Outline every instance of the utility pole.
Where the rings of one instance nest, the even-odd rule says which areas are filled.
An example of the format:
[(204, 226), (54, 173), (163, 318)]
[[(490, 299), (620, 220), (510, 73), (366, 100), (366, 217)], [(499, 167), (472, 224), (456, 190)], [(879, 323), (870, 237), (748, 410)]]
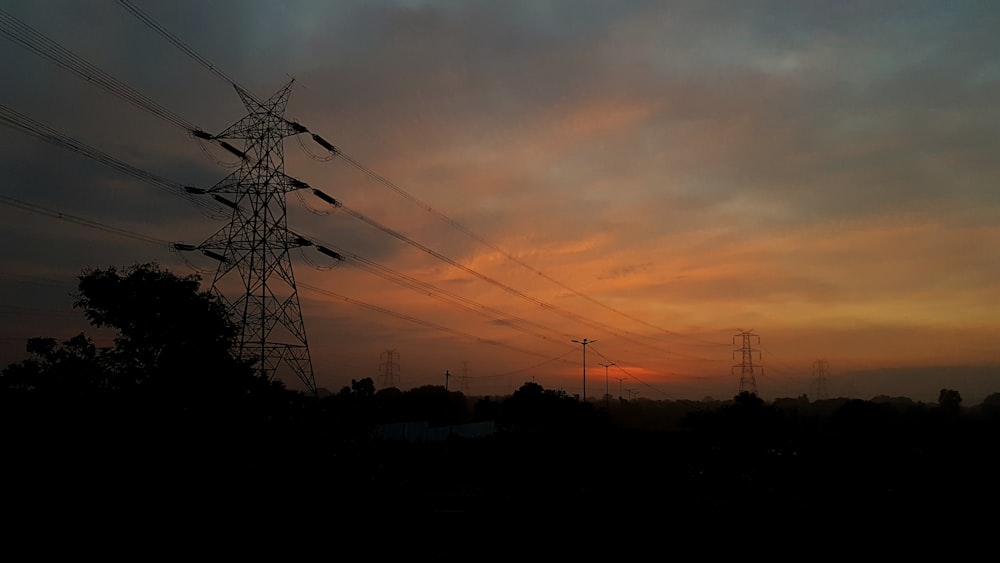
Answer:
[(624, 379), (625, 378), (616, 378), (619, 382), (619, 395), (618, 397), (620, 401), (623, 397), (622, 392), (622, 383)]
[(742, 345), (740, 349), (734, 351), (734, 357), (738, 351), (741, 355), (741, 363), (732, 366), (733, 374), (738, 367), (740, 370), (740, 374), (739, 393), (748, 392), (755, 395), (757, 394), (757, 389), (755, 371), (763, 372), (762, 367), (753, 365), (753, 352), (751, 341), (755, 336), (758, 346), (760, 341), (758, 336), (751, 331), (742, 331), (733, 337), (734, 344), (737, 337), (741, 337), (742, 341)]
[(817, 399), (827, 399), (828, 395), (826, 377), (829, 365), (825, 360), (817, 360), (814, 364), (814, 373), (817, 379)]
[(586, 403), (586, 346), (591, 343), (596, 342), (596, 340), (589, 340), (585, 338), (582, 341), (573, 339), (572, 342), (580, 344), (583, 346), (583, 387), (582, 400)]
[(610, 399), (609, 384), (608, 371), (609, 367), (617, 365), (614, 363), (607, 363), (609, 364), (599, 363), (606, 368), (606, 391), (605, 395), (606, 409), (610, 409)]
[(447, 391), (448, 390), (449, 384), (450, 372), (447, 370), (446, 369), (445, 376), (446, 383), (445, 387)]

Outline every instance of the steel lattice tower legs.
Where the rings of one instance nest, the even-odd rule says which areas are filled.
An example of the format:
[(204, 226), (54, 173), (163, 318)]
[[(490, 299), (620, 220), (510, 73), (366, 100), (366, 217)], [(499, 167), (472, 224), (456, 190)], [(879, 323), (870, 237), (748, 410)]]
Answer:
[[(211, 289), (222, 297), (240, 328), (236, 351), (239, 357), (253, 361), (258, 374), (271, 379), (281, 376), (283, 371), (288, 370), (303, 383), (310, 392), (315, 393), (316, 387), (303, 319), (289, 253), (290, 248), (298, 247), (297, 237), (288, 233), (286, 219), (286, 194), (304, 186), (284, 173), (283, 139), (304, 131), (283, 118), (291, 86), (290, 82), (269, 99), (260, 102), (241, 88), (236, 89), (248, 111), (247, 115), (213, 138), (225, 148), (240, 157), (239, 167), (230, 175), (208, 190), (212, 197), (232, 208), (231, 221), (199, 247), (216, 254), (219, 262)], [(224, 140), (238, 141), (242, 149)]]
[[(754, 334), (752, 330), (750, 331), (743, 331), (734, 336), (734, 345), (736, 337), (742, 337), (742, 347), (738, 350), (734, 351), (734, 357), (737, 352), (741, 354), (741, 363), (733, 366), (733, 372), (739, 367), (740, 373), (739, 393), (747, 392), (757, 395), (756, 372), (762, 373), (762, 367), (753, 365), (753, 355), (755, 351), (752, 348), (751, 339), (756, 338), (759, 345), (759, 336)], [(759, 350), (757, 353), (759, 358)]]

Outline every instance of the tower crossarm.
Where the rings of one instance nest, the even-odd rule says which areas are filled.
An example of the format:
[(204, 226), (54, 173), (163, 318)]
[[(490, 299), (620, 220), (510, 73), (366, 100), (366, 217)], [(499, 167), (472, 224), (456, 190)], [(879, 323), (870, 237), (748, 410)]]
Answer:
[(248, 114), (212, 139), (240, 158), (238, 168), (205, 192), (232, 209), (229, 222), (196, 248), (219, 261), (211, 289), (222, 298), (231, 314), (241, 327), (236, 354), (252, 362), (260, 374), (268, 378), (279, 377), (279, 371), (290, 370), (311, 392), (316, 390), (302, 313), (289, 253), (290, 249), (312, 245), (311, 241), (288, 230), (285, 195), (289, 192), (309, 188), (306, 183), (284, 173), (283, 138), (304, 131), (282, 117), (291, 85), (291, 81), (268, 100), (259, 101), (241, 88), (236, 88), (247, 109)]

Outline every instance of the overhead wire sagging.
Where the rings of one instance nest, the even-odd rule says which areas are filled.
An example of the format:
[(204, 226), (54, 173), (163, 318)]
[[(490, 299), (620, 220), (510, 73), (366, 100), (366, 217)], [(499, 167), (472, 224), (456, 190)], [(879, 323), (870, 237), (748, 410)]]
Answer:
[(54, 42), (0, 8), (0, 32), (12, 41), (47, 59), (92, 84), (104, 89), (138, 107), (147, 111), (183, 129), (194, 130), (195, 126), (183, 118), (147, 97), (134, 90), (76, 54)]
[[(282, 189), (294, 191), (311, 213), (328, 214), (329, 208), (308, 206), (301, 190), (308, 189), (331, 208), (340, 208), (357, 219), (479, 279), (502, 289), (508, 293), (527, 300), (547, 311), (559, 314), (576, 322), (598, 328), (623, 339), (648, 347), (648, 339), (638, 340), (635, 335), (538, 299), (464, 265), (402, 234), (400, 230), (385, 225), (344, 206), (338, 200), (293, 178), (278, 180), (286, 183)], [(313, 158), (319, 155), (307, 149), (298, 133), (309, 133), (314, 141), (330, 154), (315, 159), (327, 161), (339, 156), (375, 180), (426, 211), (436, 214), (454, 228), (497, 251), (542, 277), (559, 284), (540, 271), (532, 268), (442, 213), (405, 191), (394, 183), (348, 156), (333, 144), (304, 126), (283, 118), (281, 113), (262, 105), (260, 118), (275, 119), (275, 126), (294, 135), (300, 146)], [(156, 181), (156, 176), (136, 174), (139, 170), (110, 157), (103, 158), (96, 152), (84, 153), (80, 149), (85, 146), (66, 137), (61, 145), (112, 167), (195, 202), (201, 208), (211, 208), (217, 213), (216, 217), (233, 216), (223, 208), (195, 195), (210, 195), (217, 203), (238, 213), (246, 212), (253, 208), (218, 184), (212, 190)], [(240, 159), (230, 167), (239, 168), (247, 161), (249, 150), (226, 141), (224, 136), (208, 133), (103, 73), (100, 80), (92, 83), (169, 122), (190, 132), (203, 151), (208, 154), (207, 142), (212, 142)], [(244, 99), (262, 104), (260, 100), (241, 87), (207, 60), (125, 0), (119, 2), (148, 26), (167, 37), (171, 42), (220, 78), (233, 85)], [(99, 70), (65, 50), (47, 47), (39, 54), (82, 77), (92, 70)], [(201, 250), (205, 255), (222, 263), (233, 259), (233, 254), (222, 249), (205, 247)], [(37, 52), (40, 45), (50, 43), (26, 33), (20, 43)], [(318, 253), (328, 249), (344, 259), (345, 254), (327, 245), (317, 247)], [(60, 145), (59, 136), (42, 136), (43, 140)], [(482, 305), (465, 303), (473, 310), (483, 312)], [(565, 286), (561, 286), (579, 296), (587, 297)], [(227, 189), (234, 188), (235, 183), (223, 186)], [(544, 336), (546, 329), (535, 332)]]
[[(713, 346), (720, 345), (718, 343), (664, 329), (594, 298), (560, 281), (537, 269), (440, 211), (426, 203), (385, 177), (379, 174), (344, 152), (338, 147), (307, 127), (296, 122), (289, 122), (289, 126), (297, 133), (309, 133), (317, 144), (325, 149), (333, 156), (339, 156), (345, 161), (380, 184), (396, 193), (422, 210), (433, 214), (452, 228), (498, 253), (519, 266), (569, 292), (576, 296), (616, 314), (621, 317), (671, 336), (690, 340)], [(129, 0), (118, 0), (121, 5), (199, 64), (227, 83), (231, 84), (249, 96), (253, 96), (230, 77), (221, 71), (212, 63), (133, 5)], [(620, 328), (617, 333), (623, 332)]]
[(226, 216), (221, 209), (196, 198), (192, 198), (188, 189), (184, 186), (128, 164), (101, 151), (38, 122), (3, 105), (0, 105), (0, 124), (29, 135), (46, 142), (94, 160), (117, 171), (147, 183), (173, 196), (180, 197), (191, 203), (207, 216), (216, 219)]

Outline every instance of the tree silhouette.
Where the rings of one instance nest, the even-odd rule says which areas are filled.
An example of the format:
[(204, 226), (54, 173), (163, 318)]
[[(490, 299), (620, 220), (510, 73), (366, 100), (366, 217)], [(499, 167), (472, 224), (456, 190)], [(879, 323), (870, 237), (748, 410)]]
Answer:
[(468, 422), (472, 417), (472, 408), (462, 392), (448, 390), (444, 386), (436, 385), (423, 385), (407, 391), (403, 394), (403, 408), (408, 420), (425, 420), (431, 425), (458, 424)]
[[(149, 475), (126, 469), (136, 464), (171, 459), (180, 464), (195, 459), (207, 467), (209, 455), (237, 442), (237, 435), (259, 437), (245, 423), (287, 419), (292, 409), (283, 388), (257, 376), (231, 353), (235, 330), (224, 309), (212, 295), (199, 291), (197, 276), (180, 277), (149, 263), (122, 269), (89, 269), (80, 274), (75, 306), (82, 310), (93, 326), (116, 329), (113, 347), (99, 347), (83, 333), (61, 342), (53, 338), (32, 338), (27, 341), (28, 358), (0, 370), (0, 419), (6, 432), (5, 459), (33, 460), (19, 468), (17, 475), (27, 483), (63, 483), (64, 489), (50, 489), (53, 495), (136, 487)], [(175, 488), (195, 485), (206, 473), (177, 473), (171, 478)]]
[(28, 341), (29, 359), (8, 366), (0, 374), (0, 389), (75, 396), (100, 394), (127, 397), (137, 411), (152, 402), (179, 411), (220, 411), (220, 401), (238, 401), (242, 408), (261, 409), (260, 400), (279, 399), (272, 405), (287, 409), (283, 385), (255, 374), (249, 365), (235, 357), (233, 350), (237, 330), (220, 298), (199, 288), (200, 279), (197, 275), (180, 276), (163, 269), (153, 262), (124, 268), (88, 269), (79, 274), (75, 306), (81, 310), (93, 326), (115, 329), (114, 346), (99, 349), (84, 333), (60, 343), (51, 338), (33, 338)]
[(116, 330), (115, 345), (109, 358), (122, 385), (138, 383), (168, 374), (174, 376), (195, 371), (204, 373), (233, 371), (237, 363), (230, 351), (238, 329), (228, 316), (224, 304), (215, 296), (199, 289), (200, 279), (196, 274), (182, 277), (162, 269), (156, 264), (146, 263), (120, 270), (115, 268), (85, 270), (79, 277), (78, 293), (74, 306), (83, 310), (86, 317), (95, 327), (109, 327)]
[(1000, 393), (994, 392), (984, 398), (980, 406), (980, 412), (989, 417), (994, 417), (1000, 421)]
[(0, 374), (0, 385), (6, 391), (34, 391), (67, 395), (83, 395), (107, 390), (109, 383), (102, 365), (105, 351), (97, 348), (90, 338), (81, 333), (59, 344), (54, 338), (32, 338), (27, 341), (26, 350), (31, 356), (28, 360), (11, 365)]
[(351, 385), (351, 391), (356, 395), (365, 399), (372, 399), (375, 395), (375, 385), (371, 377), (366, 377), (359, 380), (352, 380)]
[(944, 388), (939, 391), (938, 402), (939, 406), (944, 412), (955, 413), (960, 412), (962, 399), (960, 393), (956, 390)]
[(606, 419), (599, 417), (593, 403), (580, 401), (570, 397), (560, 390), (545, 389), (539, 384), (532, 382), (526, 382), (501, 404), (498, 414), (498, 422), (501, 427), (512, 430), (544, 431), (555, 431), (559, 433), (576, 432), (593, 430), (597, 425), (605, 423)]

